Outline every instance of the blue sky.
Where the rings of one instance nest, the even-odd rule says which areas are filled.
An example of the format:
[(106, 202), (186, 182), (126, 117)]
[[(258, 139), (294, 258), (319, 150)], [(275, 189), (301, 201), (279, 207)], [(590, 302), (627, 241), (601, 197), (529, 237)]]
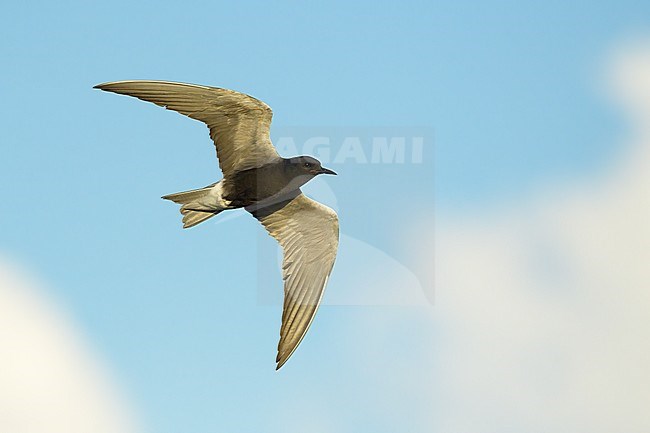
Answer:
[[(386, 289), (416, 292), (429, 284), (410, 236), (422, 221), (432, 222), (463, 211), (475, 216), (497, 203), (521, 201), (548, 178), (575, 179), (598, 172), (626, 147), (618, 142), (624, 122), (597, 89), (604, 53), (620, 39), (647, 30), (648, 2), (369, 2), (305, 5), (301, 3), (102, 2), (6, 3), (0, 16), (0, 48), (3, 54), (0, 176), (4, 186), (0, 216), (0, 253), (22, 263), (47, 284), (47, 292), (67, 309), (82, 333), (109, 366), (147, 432), (307, 431), (285, 425), (294, 404), (306, 418), (324, 412), (331, 415), (329, 431), (424, 431), (430, 417), (443, 407), (417, 381), (395, 384), (354, 354), (360, 340), (376, 341), (369, 353), (393, 366), (396, 372), (416, 371), (441, 361), (427, 348), (445, 337), (424, 325), (431, 312), (422, 307), (375, 306), (373, 286), (377, 279), (408, 282), (413, 286)], [(332, 138), (330, 150), (336, 154), (345, 135), (425, 136), (422, 164), (361, 164), (352, 159), (330, 165), (340, 176), (317, 181), (307, 191), (339, 211), (344, 239), (326, 297), (343, 300), (322, 308), (304, 342), (280, 373), (273, 371), (280, 315), (279, 305), (260, 303), (260, 291), (281, 290), (279, 272), (265, 271), (276, 247), (256, 221), (243, 216), (182, 231), (176, 207), (159, 199), (161, 195), (207, 185), (220, 177), (207, 131), (202, 124), (140, 101), (92, 90), (94, 84), (125, 79), (162, 79), (226, 87), (254, 95), (274, 108), (272, 134), (275, 139), (297, 129)], [(369, 299), (361, 305), (346, 305), (352, 299)], [(391, 326), (375, 326), (382, 317)]]

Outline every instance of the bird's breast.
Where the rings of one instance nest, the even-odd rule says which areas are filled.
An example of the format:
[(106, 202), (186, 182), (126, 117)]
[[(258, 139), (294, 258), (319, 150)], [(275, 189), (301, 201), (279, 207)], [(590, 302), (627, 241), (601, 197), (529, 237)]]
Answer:
[(286, 193), (291, 187), (290, 183), (280, 171), (274, 167), (260, 167), (235, 173), (228, 180), (228, 185), (226, 193), (224, 197), (238, 207), (243, 207), (251, 205), (257, 202), (262, 201), (277, 195)]

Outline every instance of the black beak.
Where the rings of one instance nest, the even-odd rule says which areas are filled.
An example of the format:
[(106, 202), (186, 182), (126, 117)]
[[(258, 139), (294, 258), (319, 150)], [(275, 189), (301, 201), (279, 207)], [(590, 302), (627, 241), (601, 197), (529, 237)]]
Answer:
[(319, 174), (324, 174), (337, 175), (337, 173), (333, 171), (326, 168), (321, 168)]

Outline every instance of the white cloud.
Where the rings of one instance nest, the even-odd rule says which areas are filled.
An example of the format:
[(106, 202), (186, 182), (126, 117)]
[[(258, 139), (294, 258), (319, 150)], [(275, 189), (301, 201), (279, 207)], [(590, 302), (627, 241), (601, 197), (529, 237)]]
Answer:
[(129, 433), (135, 432), (134, 422), (124, 402), (101, 364), (86, 346), (64, 313), (37, 289), (41, 286), (5, 260), (0, 260), (0, 431), (15, 433)]
[(436, 372), (432, 394), (441, 393), (434, 399), (443, 403), (432, 422), (440, 432), (472, 431), (477, 432), (507, 431), (636, 432), (650, 431), (647, 406), (650, 401), (650, 215), (650, 45), (637, 45), (617, 51), (612, 63), (610, 88), (632, 121), (630, 153), (599, 178), (565, 187), (554, 185), (525, 203), (455, 221), (439, 221), (435, 237), (436, 257), (434, 327), (445, 335), (435, 352), (442, 368)]

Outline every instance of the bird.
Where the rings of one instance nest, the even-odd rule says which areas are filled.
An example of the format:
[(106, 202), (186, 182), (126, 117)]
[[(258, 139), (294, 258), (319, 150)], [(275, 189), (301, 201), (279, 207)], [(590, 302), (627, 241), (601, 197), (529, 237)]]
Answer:
[(270, 129), (273, 112), (267, 104), (249, 95), (224, 88), (165, 81), (131, 80), (97, 84), (95, 89), (134, 97), (177, 112), (206, 124), (215, 147), (220, 168), (223, 175), (222, 179), (203, 188), (166, 195), (162, 198), (181, 205), (183, 228), (193, 227), (227, 210), (243, 209), (254, 216), (283, 249), (282, 275), (284, 284), (284, 297), (282, 317), (276, 360), (276, 370), (280, 369), (292, 355), (309, 329), (320, 303), (337, 255), (339, 239), (339, 221), (336, 211), (302, 194), (301, 187), (316, 176), (323, 174), (336, 175), (334, 171), (323, 167), (319, 161), (311, 156), (281, 157), (271, 142)]

